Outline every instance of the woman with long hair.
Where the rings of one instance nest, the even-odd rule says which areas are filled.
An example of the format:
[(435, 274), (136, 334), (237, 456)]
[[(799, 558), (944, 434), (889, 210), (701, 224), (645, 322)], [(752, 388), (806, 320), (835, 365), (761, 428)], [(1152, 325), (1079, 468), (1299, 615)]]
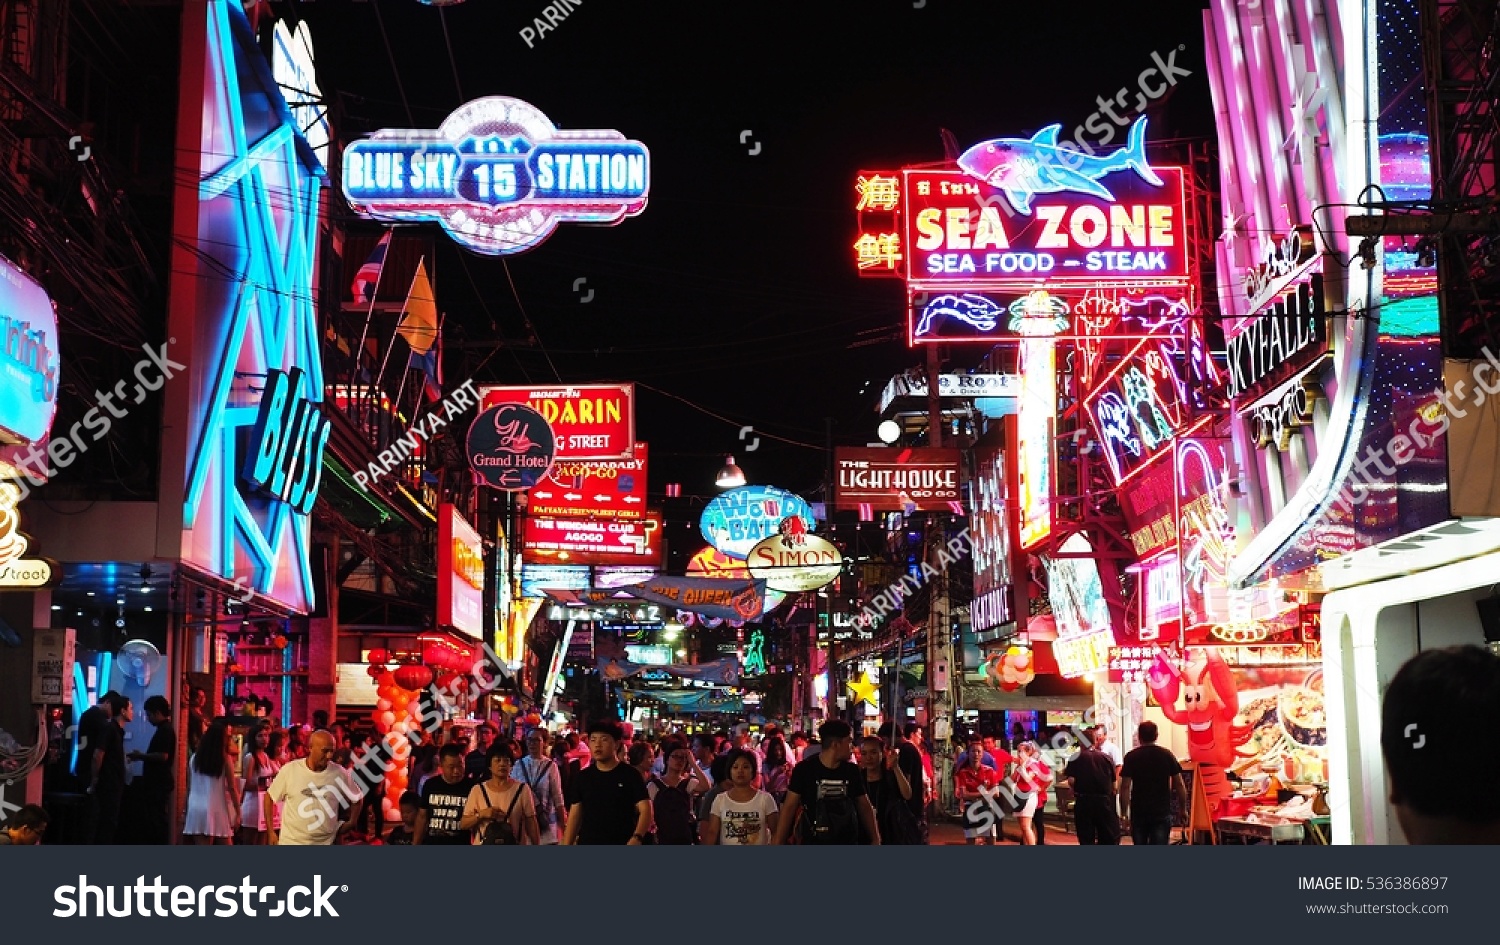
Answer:
[(786, 744), (778, 734), (767, 739), (764, 744), (764, 760), (761, 766), (762, 781), (760, 786), (775, 799), (779, 805), (784, 802), (793, 765), (789, 760)]
[(240, 804), (234, 774), (235, 760), (232, 755), (225, 720), (219, 719), (212, 722), (205, 731), (189, 763), (189, 791), (183, 835), (197, 845), (232, 845)]
[(278, 769), (269, 749), (271, 726), (268, 721), (253, 728), (247, 738), (248, 745), (240, 764), (242, 781), (242, 797), (240, 812), (239, 845), (267, 845), (271, 826), (266, 823), (263, 797)]
[(1028, 798), (1016, 812), (1024, 845), (1037, 845), (1038, 840), (1033, 821), (1038, 812), (1045, 806), (1047, 790), (1053, 780), (1053, 774), (1043, 758), (1039, 747), (1034, 741), (1022, 741), (1019, 746), (1016, 758), (1017, 766), (1014, 777), (1017, 791)]
[(459, 827), (473, 831), (475, 844), (504, 843), (538, 845), (540, 840), (534, 797), (526, 784), (511, 777), (517, 747), (510, 739), (495, 741), (486, 754), (490, 779), (474, 786), (468, 797)]
[[(911, 836), (916, 823), (911, 814), (909, 804), (913, 791), (912, 786), (897, 762), (899, 754), (877, 735), (867, 735), (861, 740), (858, 750), (858, 766), (865, 781), (866, 792), (876, 815), (877, 825), (881, 832), (880, 842), (884, 845), (913, 844), (919, 842)], [(870, 842), (868, 837), (861, 842)]]

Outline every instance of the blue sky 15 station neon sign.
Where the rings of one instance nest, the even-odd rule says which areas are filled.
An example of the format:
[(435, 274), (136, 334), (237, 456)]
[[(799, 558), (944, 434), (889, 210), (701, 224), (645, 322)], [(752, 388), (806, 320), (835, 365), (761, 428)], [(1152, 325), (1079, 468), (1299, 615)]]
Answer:
[(648, 199), (650, 167), (647, 147), (612, 130), (560, 130), (538, 109), (520, 100), (498, 96), (474, 100), (451, 114), (437, 130), (385, 129), (346, 148), (343, 160), (343, 189), (351, 205), (364, 216), (392, 222), (438, 222), (458, 243), (487, 256), (522, 252), (539, 244), (562, 222), (612, 224), (643, 211)]

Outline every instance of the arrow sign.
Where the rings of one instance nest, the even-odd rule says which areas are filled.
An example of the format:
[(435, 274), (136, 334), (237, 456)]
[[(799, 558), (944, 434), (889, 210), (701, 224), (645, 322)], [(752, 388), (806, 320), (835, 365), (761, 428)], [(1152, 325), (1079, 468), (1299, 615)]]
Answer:
[(645, 553), (645, 547), (646, 539), (644, 535), (633, 536), (623, 534), (619, 536), (621, 543), (631, 547), (634, 554), (641, 555)]
[(626, 503), (640, 503), (643, 501), (641, 498), (634, 496), (628, 496), (623, 497), (622, 501)]
[(582, 498), (582, 495), (575, 493), (565, 493), (564, 498), (571, 501), (576, 501)]
[(550, 491), (546, 492), (535, 490), (531, 493), (533, 497), (539, 498), (548, 499), (553, 498), (553, 495)]
[(598, 494), (593, 497), (593, 499), (598, 502), (608, 502), (612, 501), (612, 496), (602, 494)]

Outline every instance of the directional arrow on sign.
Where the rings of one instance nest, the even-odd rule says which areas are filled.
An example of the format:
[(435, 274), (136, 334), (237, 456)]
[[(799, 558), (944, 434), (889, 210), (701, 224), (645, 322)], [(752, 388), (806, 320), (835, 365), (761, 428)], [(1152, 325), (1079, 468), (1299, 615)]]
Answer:
[(622, 534), (619, 537), (622, 544), (631, 546), (634, 554), (641, 555), (645, 555), (645, 545), (646, 541), (645, 536), (635, 536)]
[(593, 497), (595, 502), (608, 502), (612, 500), (611, 496), (603, 494), (598, 494)]
[(640, 503), (644, 500), (640, 498), (632, 495), (627, 495), (621, 500), (626, 503)]
[(581, 494), (573, 493), (565, 493), (564, 498), (571, 501), (575, 501), (580, 499), (583, 497)]
[(533, 490), (532, 495), (537, 498), (549, 499), (553, 497), (553, 494), (549, 492), (537, 491)]

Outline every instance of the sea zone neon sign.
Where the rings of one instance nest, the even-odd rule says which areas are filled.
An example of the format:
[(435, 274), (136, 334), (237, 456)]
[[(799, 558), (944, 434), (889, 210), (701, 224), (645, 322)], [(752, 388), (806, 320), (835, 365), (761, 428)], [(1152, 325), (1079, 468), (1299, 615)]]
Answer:
[(475, 252), (496, 256), (520, 252), (540, 244), (560, 222), (616, 223), (645, 209), (649, 186), (649, 153), (643, 144), (610, 130), (562, 131), (536, 108), (518, 99), (496, 96), (472, 101), (451, 114), (436, 131), (387, 129), (346, 148), (343, 164), (343, 187), (350, 204), (364, 216), (387, 221), (439, 222), (456, 241)]

